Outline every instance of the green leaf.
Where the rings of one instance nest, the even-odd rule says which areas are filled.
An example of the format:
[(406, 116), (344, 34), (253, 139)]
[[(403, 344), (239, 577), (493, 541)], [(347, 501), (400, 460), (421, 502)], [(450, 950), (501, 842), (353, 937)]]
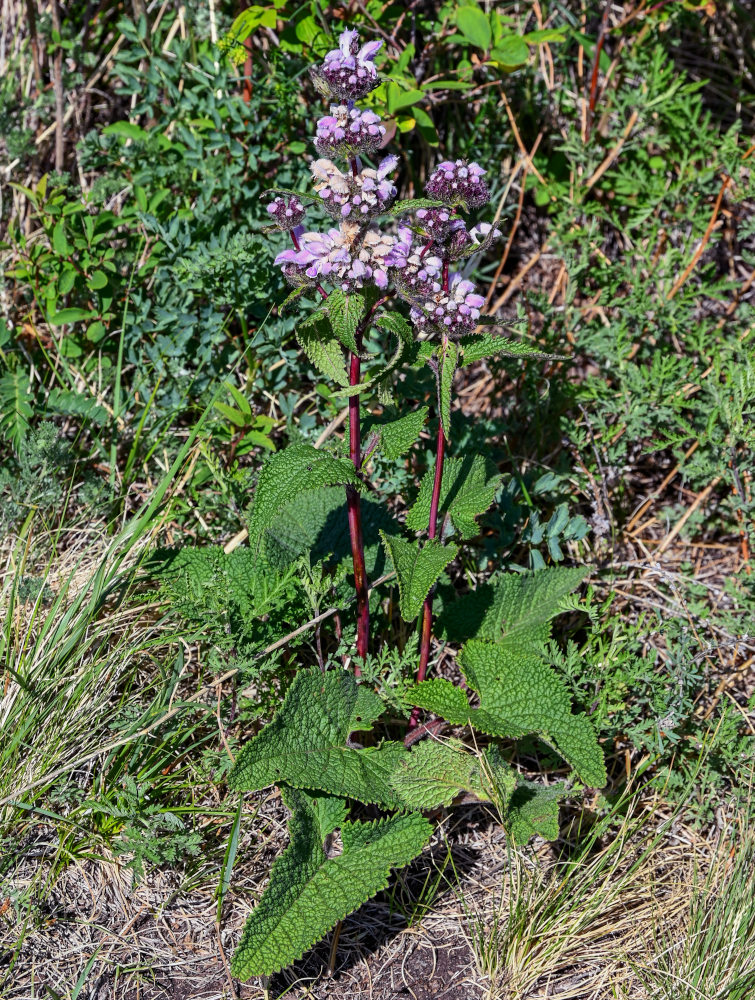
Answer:
[(102, 134), (109, 135), (114, 135), (125, 139), (129, 139), (135, 141), (146, 141), (149, 137), (149, 133), (138, 125), (129, 121), (123, 121), (115, 122), (102, 128)]
[(326, 321), (322, 318), (312, 318), (306, 322), (300, 323), (295, 331), (297, 340), (305, 353), (314, 366), (324, 375), (343, 387), (348, 386), (349, 378), (346, 368), (341, 344), (337, 338), (330, 335)]
[(566, 36), (562, 30), (556, 29), (543, 29), (529, 32), (522, 36), (524, 41), (530, 44), (544, 44), (554, 42), (556, 43), (565, 41)]
[(360, 322), (364, 314), (365, 306), (364, 296), (354, 293), (347, 295), (340, 289), (334, 289), (321, 307), (321, 312), (328, 317), (334, 335), (346, 348), (354, 353), (360, 353), (355, 337)]
[(52, 243), (56, 252), (62, 256), (67, 257), (73, 252), (73, 248), (68, 242), (66, 236), (64, 223), (61, 219), (55, 226), (53, 230)]
[(386, 91), (386, 104), (388, 112), (391, 115), (400, 110), (411, 106), (426, 97), (421, 90), (411, 88), (403, 92), (394, 81), (388, 81)]
[(438, 380), (439, 410), (444, 433), (447, 440), (450, 440), (452, 386), (458, 360), (458, 348), (454, 342), (448, 340), (443, 344), (439, 354), (439, 375)]
[(413, 199), (408, 199), (395, 203), (389, 213), (396, 216), (417, 212), (418, 209), (424, 208), (441, 207), (444, 203), (440, 201), (424, 198), (415, 198)]
[(281, 313), (301, 297), (308, 291), (309, 286), (305, 285), (302, 285), (292, 290), (278, 307), (279, 312)]
[(387, 885), (391, 869), (405, 866), (418, 855), (432, 834), (432, 825), (417, 813), (402, 814), (369, 823), (342, 823), (341, 830), (343, 852), (335, 858), (327, 858), (323, 845), (324, 833), (311, 797), (300, 791), (291, 789), (284, 792), (284, 800), (292, 811), (289, 845), (272, 867), (268, 887), (247, 922), (231, 963), (232, 975), (243, 980), (278, 972), (298, 959), (336, 924)]
[(381, 530), (382, 539), (396, 571), (398, 580), (400, 601), (400, 612), (405, 621), (411, 622), (418, 616), (425, 599), (445, 568), (455, 557), (458, 551), (458, 546), (452, 543), (443, 545), (436, 539), (428, 540), (421, 549), (418, 541), (410, 542), (396, 536), (390, 536)]
[(510, 357), (526, 357), (555, 360), (562, 360), (565, 356), (553, 355), (541, 352), (527, 343), (488, 334), (473, 335), (460, 338), (459, 344), (462, 354), (461, 367), (465, 367), (475, 362), (494, 355), (499, 354)]
[(550, 636), (550, 620), (560, 612), (563, 598), (577, 588), (586, 575), (586, 567), (552, 567), (535, 572), (503, 574), (454, 601), (442, 616), (441, 625), (445, 636), (452, 641), (461, 642), (470, 637), (499, 641), (505, 637), (518, 642), (545, 642)]
[(459, 31), (474, 45), (486, 51), (491, 43), (492, 34), (489, 19), (479, 7), (463, 7), (457, 10), (456, 20)]
[[(413, 809), (430, 809), (449, 804), (463, 791), (483, 800), (491, 799), (492, 772), (486, 754), (479, 756), (466, 748), (459, 740), (453, 739), (441, 742), (430, 738), (424, 740), (406, 757), (401, 760), (392, 778), (393, 786), (406, 806)], [(496, 770), (497, 782), (500, 786), (505, 781), (510, 790), (505, 796), (506, 802), (517, 781), (510, 767), (506, 773), (498, 764)]]
[(409, 694), (410, 702), (442, 716), (454, 724), (470, 724), (476, 729), (489, 735), (511, 738), (534, 734), (558, 751), (586, 784), (597, 787), (604, 785), (607, 779), (603, 757), (594, 729), (586, 715), (572, 715), (569, 693), (563, 681), (533, 648), (510, 643), (497, 644), (471, 639), (463, 648), (459, 661), (469, 687), (480, 696), (480, 708), (463, 707), (457, 696), (447, 690), (445, 681), (423, 682), (415, 686)]
[(564, 783), (560, 782), (547, 786), (520, 779), (520, 783), (514, 792), (503, 817), (504, 825), (515, 845), (525, 845), (531, 837), (536, 835), (550, 841), (558, 840), (559, 833), (559, 802), (566, 794)]
[(338, 390), (335, 394), (339, 396), (345, 395), (349, 396), (360, 394), (376, 385), (380, 388), (397, 367), (406, 349), (412, 342), (412, 329), (408, 322), (400, 313), (393, 312), (379, 314), (374, 321), (377, 326), (388, 331), (396, 336), (397, 341), (395, 353), (384, 366), (368, 380), (356, 386)]
[(353, 465), (348, 459), (337, 459), (307, 444), (296, 444), (279, 452), (269, 458), (260, 472), (254, 496), (254, 503), (249, 524), (249, 543), (253, 552), (258, 552), (264, 535), (284, 509), (297, 500), (303, 492), (325, 486), (340, 485), (361, 485)]
[[(480, 532), (475, 519), (489, 508), (493, 501), (501, 479), (494, 466), (481, 455), (468, 455), (464, 459), (452, 458), (445, 460), (439, 502), (439, 511), (448, 514), (455, 528), (465, 540), (476, 536)], [(423, 478), (418, 496), (406, 518), (406, 525), (410, 530), (420, 531), (428, 527), (435, 470), (429, 469)]]
[(437, 131), (431, 116), (423, 109), (419, 107), (413, 107), (412, 112), (417, 124), (419, 130), (427, 143), (432, 146), (436, 146), (440, 143)]
[(5, 440), (9, 441), (17, 452), (28, 432), (33, 413), (29, 374), (22, 368), (18, 367), (0, 374), (0, 433)]
[[(429, 410), (426, 405), (398, 419), (374, 425), (368, 424), (365, 429), (368, 433), (371, 429), (378, 432), (380, 440), (380, 446), (385, 456), (391, 460), (396, 460), (410, 448), (417, 440), (427, 419)], [(422, 527), (427, 527), (427, 518)]]
[(93, 318), (97, 315), (94, 311), (72, 307), (60, 310), (49, 316), (48, 321), (51, 326), (58, 326), (80, 322)]
[(526, 63), (529, 57), (529, 51), (528, 46), (521, 36), (511, 35), (500, 40), (491, 53), (491, 58), (507, 67), (517, 67)]
[(392, 787), (390, 778), (398, 763), (408, 753), (401, 743), (384, 743), (381, 747), (355, 748), (345, 746), (349, 733), (369, 729), (385, 708), (382, 701), (369, 687), (357, 685), (354, 675), (338, 669), (322, 674), (319, 669), (300, 670), (272, 722), (242, 748), (229, 775), (229, 787), (240, 790), (258, 790), (273, 784), (284, 783), (396, 808), (401, 804)]
[(107, 276), (103, 271), (97, 270), (92, 273), (87, 282), (88, 286), (91, 290), (99, 290), (107, 286), (108, 280)]

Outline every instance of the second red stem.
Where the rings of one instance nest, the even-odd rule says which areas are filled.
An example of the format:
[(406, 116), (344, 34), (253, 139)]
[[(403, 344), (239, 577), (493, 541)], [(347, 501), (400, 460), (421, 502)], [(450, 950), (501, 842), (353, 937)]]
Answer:
[[(447, 443), (440, 412), (440, 398), (439, 400), (438, 427), (435, 466), (428, 529), (428, 539), (436, 539), (439, 503), (442, 482), (445, 453)], [(423, 604), (420, 638), (420, 655), (416, 681), (420, 682), (425, 679), (429, 661), (432, 632), (432, 609), (433, 593), (431, 589)], [(415, 707), (411, 714), (407, 733), (412, 733), (418, 725), (420, 709)], [(449, 261), (444, 260), (442, 273), (443, 291), (448, 293), (449, 285)]]
[[(369, 602), (362, 527), (360, 496), (356, 487), (349, 485), (346, 489), (349, 531), (352, 553), (357, 609), (357, 656), (363, 660), (367, 656), (369, 640)], [(349, 396), (348, 408), (349, 424), (349, 455), (359, 476), (361, 469), (360, 405), (358, 395)], [(351, 353), (350, 360), (349, 382), (351, 386), (359, 384), (361, 373), (361, 361), (358, 353)], [(358, 663), (354, 665), (354, 673), (359, 676), (361, 671)], [(361, 351), (361, 334), (358, 333), (357, 346)]]

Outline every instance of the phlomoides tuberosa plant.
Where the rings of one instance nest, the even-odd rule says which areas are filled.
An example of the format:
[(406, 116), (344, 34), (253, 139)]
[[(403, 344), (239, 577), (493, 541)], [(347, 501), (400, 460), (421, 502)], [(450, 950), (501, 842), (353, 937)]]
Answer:
[[(561, 566), (532, 573), (499, 573), (475, 591), (447, 604), (435, 628), (438, 635), (461, 648), (458, 659), (466, 687), (442, 679), (426, 679), (433, 633), (433, 592), (461, 545), (480, 533), (476, 520), (494, 501), (501, 477), (482, 455), (447, 456), (451, 442), (452, 387), (456, 370), (494, 354), (539, 356), (530, 346), (483, 330), (483, 298), (457, 268), (501, 234), (487, 222), (468, 228), (464, 214), (489, 202), (484, 170), (477, 163), (442, 162), (429, 178), (423, 198), (395, 203), (397, 156), (379, 156), (386, 132), (375, 112), (357, 105), (381, 83), (374, 63), (382, 42), (360, 43), (354, 30), (344, 30), (338, 45), (311, 74), (318, 90), (332, 102), (330, 112), (316, 123), (313, 195), (273, 187), (267, 209), (275, 228), (289, 232), (292, 245), (275, 258), (293, 289), (285, 304), (310, 296), (315, 306), (297, 322), (296, 337), (306, 356), (348, 402), (347, 455), (299, 442), (271, 456), (259, 474), (250, 521), (249, 542), (253, 553), (263, 553), (282, 510), (325, 488), (344, 487), (358, 621), (351, 667), (300, 668), (273, 720), (241, 748), (230, 775), (230, 787), (243, 792), (277, 784), (291, 813), (289, 845), (273, 865), (267, 889), (248, 920), (231, 966), (236, 977), (266, 976), (291, 964), (349, 913), (386, 886), (391, 871), (415, 859), (434, 833), (428, 813), (470, 796), (493, 802), (512, 841), (522, 843), (534, 834), (557, 837), (559, 800), (576, 789), (563, 781), (544, 785), (524, 780), (506, 758), (510, 741), (534, 734), (565, 760), (583, 786), (602, 786), (607, 779), (602, 754), (588, 717), (573, 712), (567, 687), (543, 655), (552, 619), (585, 573)], [(419, 619), (420, 642), (416, 681), (406, 697), (407, 731), (405, 739), (390, 739), (384, 700), (359, 678), (370, 644), (369, 598), (361, 499), (371, 456), (377, 450), (394, 462), (416, 445), (431, 409), (402, 404), (399, 389), (403, 372), (431, 367), (437, 389), (435, 463), (422, 480), (403, 524), (381, 529), (382, 544), (397, 576), (400, 616), (409, 623)], [(309, 204), (318, 205), (334, 220), (326, 231), (307, 231), (303, 223)], [(363, 401), (391, 418), (375, 421), (368, 447), (360, 439)], [(395, 343), (382, 361), (365, 351), (373, 329)], [(383, 819), (359, 820), (360, 804), (385, 810)], [(438, 726), (420, 726), (423, 710), (438, 717)], [(460, 735), (439, 738), (443, 725)]]

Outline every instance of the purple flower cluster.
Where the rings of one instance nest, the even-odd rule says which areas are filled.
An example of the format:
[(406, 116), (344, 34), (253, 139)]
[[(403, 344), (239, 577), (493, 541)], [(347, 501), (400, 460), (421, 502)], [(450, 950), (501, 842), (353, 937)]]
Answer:
[(276, 196), (271, 203), (267, 205), (267, 211), (273, 218), (279, 229), (286, 231), (295, 230), (303, 220), (305, 213), (304, 206), (298, 198), (294, 196), (287, 197)]
[(355, 174), (343, 174), (331, 160), (323, 159), (315, 161), (310, 168), (315, 178), (314, 186), (321, 199), (326, 210), (335, 218), (360, 218), (366, 221), (386, 210), (396, 196), (396, 188), (387, 177), (399, 161), (395, 155), (382, 159), (377, 169), (365, 168)]
[(489, 201), (490, 195), (483, 178), (486, 172), (476, 162), (468, 163), (460, 159), (453, 162), (449, 161), (441, 162), (429, 179), (425, 189), (428, 197), (453, 205), (463, 201), (469, 209), (480, 207)]
[(442, 291), (442, 272), (443, 262), (441, 258), (428, 252), (428, 248), (419, 246), (413, 242), (412, 229), (400, 226), (397, 240), (391, 257), (394, 269), (392, 277), (397, 287), (409, 297), (426, 296)]
[(383, 43), (379, 41), (368, 42), (360, 47), (356, 31), (346, 30), (340, 36), (338, 49), (327, 52), (323, 65), (312, 69), (312, 76), (321, 88), (343, 101), (356, 101), (366, 96), (380, 84), (373, 60)]
[[(419, 329), (457, 336), (475, 328), (484, 300), (461, 274), (454, 274), (448, 284), (448, 263), (487, 245), (500, 233), (487, 223), (468, 230), (455, 206), (478, 207), (490, 199), (481, 166), (461, 160), (440, 163), (426, 184), (427, 196), (444, 204), (417, 210), (412, 226), (399, 225), (397, 236), (382, 232), (373, 220), (388, 209), (398, 193), (390, 177), (399, 162), (396, 156), (385, 156), (376, 168), (360, 166), (360, 156), (376, 152), (385, 138), (385, 129), (374, 111), (355, 107), (353, 101), (368, 94), (379, 83), (374, 58), (382, 43), (372, 41), (360, 47), (356, 32), (347, 30), (340, 37), (338, 49), (328, 52), (322, 65), (312, 71), (316, 84), (335, 101), (318, 122), (314, 142), (321, 157), (311, 164), (315, 192), (336, 226), (323, 233), (303, 231), (304, 208), (299, 198), (277, 196), (267, 209), (279, 227), (291, 231), (294, 246), (277, 255), (276, 262), (292, 285), (319, 285), (323, 280), (348, 292), (372, 284), (384, 290), (391, 279), (401, 295), (410, 302), (412, 318)], [(350, 169), (341, 170), (329, 157), (347, 157)]]
[(373, 283), (380, 289), (386, 288), (388, 283), (388, 270), (395, 265), (392, 256), (395, 244), (394, 238), (381, 232), (376, 226), (368, 226), (366, 230), (354, 223), (345, 222), (337, 229), (333, 228), (326, 233), (304, 233), (299, 237), (299, 248), (286, 250), (276, 256), (275, 263), (283, 265), (284, 273), (294, 284), (311, 283), (324, 279), (329, 280), (347, 292), (362, 288), (366, 284)]
[(331, 106), (331, 115), (319, 119), (317, 123), (317, 134), (314, 141), (318, 151), (323, 157), (342, 156), (352, 156), (374, 152), (381, 144), (385, 135), (385, 128), (381, 125), (379, 116), (370, 110), (363, 110), (342, 104)]
[(411, 309), (411, 318), (417, 329), (438, 328), (449, 337), (458, 337), (473, 331), (477, 325), (485, 302), (484, 297), (476, 293), (474, 283), (455, 273), (451, 278), (448, 292), (439, 291), (418, 301)]

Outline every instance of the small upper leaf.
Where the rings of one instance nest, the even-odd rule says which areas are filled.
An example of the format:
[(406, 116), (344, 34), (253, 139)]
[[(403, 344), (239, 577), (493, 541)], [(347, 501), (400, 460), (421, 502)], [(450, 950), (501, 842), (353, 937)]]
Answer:
[(340, 341), (335, 337), (331, 335), (327, 322), (319, 313), (307, 321), (299, 324), (296, 333), (297, 340), (307, 356), (319, 371), (342, 387), (348, 386), (349, 379), (344, 360), (343, 351)]
[(472, 639), (463, 648), (460, 660), (467, 683), (480, 697), (480, 708), (473, 708), (449, 690), (450, 682), (439, 680), (417, 684), (407, 696), (412, 703), (442, 716), (454, 725), (468, 723), (481, 732), (506, 738), (517, 738), (534, 733), (559, 752), (586, 784), (600, 788), (607, 780), (603, 756), (594, 730), (587, 716), (572, 714), (569, 692), (560, 677), (544, 662), (535, 649), (509, 643), (497, 644)]
[(405, 621), (410, 622), (418, 616), (425, 599), (445, 568), (455, 557), (458, 551), (458, 546), (454, 544), (443, 545), (436, 539), (428, 540), (421, 549), (417, 541), (410, 542), (397, 536), (390, 536), (381, 530), (382, 539), (396, 571), (398, 580), (400, 601), (400, 612)]
[(328, 318), (334, 335), (346, 348), (354, 353), (360, 353), (356, 340), (356, 334), (365, 309), (365, 301), (363, 296), (355, 293), (347, 295), (341, 289), (334, 289), (322, 305), (321, 310)]
[(458, 348), (454, 342), (447, 340), (442, 346), (439, 352), (439, 365), (438, 388), (440, 419), (446, 439), (450, 441), (452, 384), (458, 361)]
[[(385, 456), (391, 460), (395, 460), (407, 451), (417, 440), (426, 421), (429, 411), (428, 406), (423, 406), (418, 409), (396, 419), (374, 424), (368, 424), (365, 428), (365, 432), (376, 431), (379, 435), (380, 447)], [(423, 524), (427, 525), (427, 517)]]
[[(471, 538), (480, 533), (475, 518), (486, 511), (493, 501), (501, 478), (494, 466), (481, 455), (470, 455), (462, 459), (445, 459), (439, 505), (439, 510), (448, 514), (455, 528), (464, 540)], [(423, 478), (417, 499), (407, 515), (405, 524), (412, 530), (418, 531), (426, 529), (429, 518), (435, 470), (429, 470)]]
[(459, 342), (461, 353), (460, 367), (465, 367), (475, 362), (497, 354), (510, 357), (524, 357), (553, 360), (564, 360), (563, 356), (550, 354), (539, 351), (526, 342), (513, 340), (484, 333), (480, 335), (472, 334), (461, 338)]

